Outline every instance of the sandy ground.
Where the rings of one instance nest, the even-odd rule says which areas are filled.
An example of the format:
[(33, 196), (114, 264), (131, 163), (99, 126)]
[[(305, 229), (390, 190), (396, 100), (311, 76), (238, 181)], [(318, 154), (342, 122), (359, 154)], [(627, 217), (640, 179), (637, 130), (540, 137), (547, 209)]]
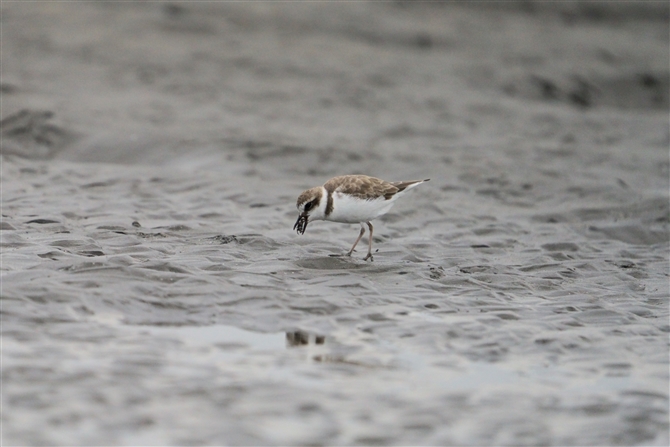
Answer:
[[(483, 6), (408, 3), (310, 3), (2, 2), (2, 16), (2, 246), (2, 445), (668, 445), (669, 222), (668, 3), (511, 3)], [(292, 232), (297, 194), (344, 173), (364, 173), (391, 180), (430, 178), (376, 222), (374, 262), (332, 256), (346, 251), (357, 235), (358, 226), (315, 221), (303, 237)]]

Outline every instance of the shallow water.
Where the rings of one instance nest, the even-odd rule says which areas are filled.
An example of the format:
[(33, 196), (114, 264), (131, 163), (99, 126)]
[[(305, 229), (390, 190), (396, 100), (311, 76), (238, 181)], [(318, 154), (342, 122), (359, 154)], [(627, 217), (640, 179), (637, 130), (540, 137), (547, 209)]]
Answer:
[[(525, 89), (511, 98), (506, 80), (553, 67), (568, 71), (583, 54), (571, 53), (572, 44), (588, 35), (588, 51), (621, 54), (620, 72), (667, 67), (666, 22), (617, 27), (607, 23), (561, 24), (532, 14), (504, 11), (366, 5), (330, 6), (328, 19), (311, 8), (288, 10), (263, 5), (157, 6), (53, 5), (48, 12), (19, 4), (1, 7), (14, 20), (3, 26), (3, 118), (21, 108), (54, 108), (55, 117), (27, 113), (3, 127), (2, 190), (2, 442), (6, 445), (294, 445), (317, 444), (414, 445), (668, 445), (668, 272), (668, 111), (650, 106), (642, 93), (620, 108), (608, 89), (589, 107), (535, 97)], [(374, 262), (363, 262), (364, 250), (342, 257), (358, 234), (358, 226), (315, 221), (302, 237), (292, 232), (297, 194), (338, 174), (360, 172), (394, 180), (430, 177), (375, 223)], [(65, 24), (99, 40), (90, 45), (63, 32)], [(566, 51), (558, 60), (537, 61), (551, 48)], [(492, 27), (504, 43), (475, 31)], [(31, 26), (42, 26), (42, 41), (30, 38)], [(588, 67), (612, 75), (598, 60)], [(637, 50), (621, 34), (638, 36)], [(142, 58), (144, 45), (152, 49), (150, 61)]]

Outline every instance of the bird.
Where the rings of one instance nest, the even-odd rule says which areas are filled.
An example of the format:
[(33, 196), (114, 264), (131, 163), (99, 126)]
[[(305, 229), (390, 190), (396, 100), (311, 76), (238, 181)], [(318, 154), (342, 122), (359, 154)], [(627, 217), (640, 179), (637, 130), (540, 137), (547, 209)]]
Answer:
[(365, 224), (369, 229), (369, 242), (367, 254), (363, 260), (373, 261), (372, 251), (373, 229), (372, 220), (388, 212), (396, 200), (413, 188), (431, 179), (391, 182), (365, 175), (344, 175), (331, 178), (322, 186), (314, 187), (303, 192), (299, 195), (296, 205), (299, 212), (298, 218), (293, 228), (299, 234), (304, 234), (309, 222), (317, 220), (324, 220), (343, 223), (358, 223), (362, 226), (358, 237), (345, 256), (350, 256), (365, 233)]

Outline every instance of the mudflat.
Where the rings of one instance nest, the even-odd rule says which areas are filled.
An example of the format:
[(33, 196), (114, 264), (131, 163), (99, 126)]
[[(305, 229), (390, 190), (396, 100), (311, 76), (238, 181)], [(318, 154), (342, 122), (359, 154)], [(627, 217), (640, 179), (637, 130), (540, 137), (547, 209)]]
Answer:
[[(669, 217), (668, 5), (661, 2), (447, 4), (427, 3), (5, 2), (0, 6), (2, 25), (1, 191), (2, 445), (668, 445)], [(363, 262), (364, 249), (344, 258), (360, 227), (315, 221), (301, 237), (292, 231), (297, 194), (336, 175), (362, 173), (393, 181), (429, 178), (375, 223), (374, 262)]]

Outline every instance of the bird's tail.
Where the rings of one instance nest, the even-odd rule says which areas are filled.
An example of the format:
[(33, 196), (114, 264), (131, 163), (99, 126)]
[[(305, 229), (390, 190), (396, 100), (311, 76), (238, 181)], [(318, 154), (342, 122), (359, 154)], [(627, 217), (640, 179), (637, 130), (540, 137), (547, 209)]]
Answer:
[(407, 189), (410, 189), (422, 183), (429, 181), (431, 179), (423, 179), (425, 180), (403, 181), (395, 182), (391, 182), (394, 187), (398, 188), (398, 192), (401, 192)]

